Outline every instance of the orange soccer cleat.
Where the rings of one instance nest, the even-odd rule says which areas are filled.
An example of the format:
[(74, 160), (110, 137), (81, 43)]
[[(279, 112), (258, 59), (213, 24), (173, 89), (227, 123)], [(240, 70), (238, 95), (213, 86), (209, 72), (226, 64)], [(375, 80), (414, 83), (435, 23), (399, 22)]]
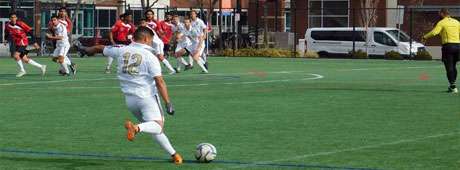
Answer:
[(129, 141), (133, 141), (135, 137), (135, 136), (138, 132), (138, 131), (135, 126), (131, 121), (127, 120), (125, 121), (125, 125), (124, 125), (127, 130), (127, 138)]
[(179, 165), (183, 163), (183, 159), (181, 155), (177, 153), (176, 152), (173, 156), (172, 154), (172, 160), (174, 164)]

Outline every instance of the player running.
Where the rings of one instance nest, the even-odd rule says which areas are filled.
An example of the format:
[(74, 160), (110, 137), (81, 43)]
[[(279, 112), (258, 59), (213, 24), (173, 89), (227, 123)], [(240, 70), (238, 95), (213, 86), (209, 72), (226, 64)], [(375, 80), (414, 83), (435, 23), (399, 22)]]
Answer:
[(177, 72), (176, 71), (171, 65), (167, 59), (165, 59), (163, 50), (165, 46), (163, 42), (160, 38), (160, 36), (164, 34), (164, 30), (162, 30), (161, 23), (155, 20), (155, 15), (153, 11), (154, 10), (148, 10), (144, 13), (146, 18), (146, 22), (145, 24), (154, 31), (155, 34), (153, 39), (154, 43), (152, 44), (154, 49), (162, 49), (159, 55), (157, 55), (158, 59), (163, 63), (165, 67), (169, 70), (169, 74), (174, 74)]
[[(193, 28), (191, 24), (191, 20), (187, 18), (188, 19), (184, 19), (184, 24), (185, 26), (182, 32), (178, 34), (177, 38), (178, 40), (178, 44), (175, 51), (176, 51), (175, 56), (181, 61), (183, 60), (179, 59), (188, 51), (189, 52), (200, 67), (202, 69), (203, 73), (208, 73), (208, 70), (204, 67), (205, 62), (201, 57), (204, 51), (205, 44), (204, 43), (204, 34), (199, 30)], [(194, 62), (192, 60), (190, 64)]]
[[(202, 33), (204, 38), (203, 43), (206, 39), (207, 35), (207, 27), (203, 20), (197, 17), (197, 13), (195, 10), (191, 10), (193, 11), (190, 11), (190, 15), (192, 28), (197, 29), (200, 33), (201, 35)], [(205, 63), (204, 65), (207, 70), (208, 68), (208, 64), (207, 57), (206, 53), (203, 52), (201, 56), (203, 59)], [(193, 62), (191, 62), (192, 64), (193, 67)]]
[[(68, 66), (70, 67), (71, 63), (68, 57), (67, 58), (67, 54), (70, 48), (70, 45), (67, 30), (66, 25), (61, 22), (56, 16), (52, 16), (51, 19), (52, 24), (53, 28), (54, 36), (50, 34), (46, 34), (47, 38), (54, 40), (56, 40), (56, 47), (53, 54), (53, 61), (57, 63), (61, 66), (60, 72), (63, 76), (67, 76), (71, 74), (70, 73)], [(74, 75), (76, 70), (72, 70)]]
[[(135, 30), (135, 28), (130, 22), (132, 19), (132, 15), (128, 13), (126, 13), (119, 16), (119, 20), (117, 20), (112, 28), (111, 32), (109, 32), (109, 39), (112, 45), (118, 45), (122, 44), (125, 45), (129, 45), (130, 43), (130, 39), (129, 41), (128, 35), (132, 34)], [(109, 57), (107, 57), (107, 63), (105, 73), (109, 74), (110, 72), (111, 74), (111, 68), (113, 60), (113, 58)]]
[(125, 100), (128, 108), (140, 123), (136, 124), (128, 120), (124, 123), (127, 130), (127, 139), (132, 142), (135, 138), (135, 135), (141, 132), (153, 134), (151, 135), (160, 145), (164, 150), (170, 154), (174, 163), (178, 165), (183, 163), (183, 159), (174, 149), (164, 132), (163, 126), (164, 124), (164, 117), (158, 93), (158, 91), (166, 105), (166, 112), (172, 116), (174, 113), (174, 109), (169, 97), (165, 82), (162, 77), (160, 64), (158, 58), (147, 50), (151, 47), (154, 34), (150, 28), (144, 27), (139, 27), (134, 34), (134, 42), (128, 46), (118, 47), (109, 47), (104, 49), (104, 55), (116, 58), (118, 62), (118, 78), (120, 82), (121, 89), (125, 96)]
[[(69, 43), (71, 42), (72, 28), (72, 21), (68, 15), (65, 7), (60, 7), (62, 8), (59, 8), (58, 16), (57, 16), (60, 23), (64, 25), (66, 27), (68, 36), (69, 38)], [(77, 66), (72, 60), (71, 56), (67, 54), (67, 58), (69, 59), (71, 64), (69, 67), (72, 73), (75, 75), (77, 71)], [(48, 23), (49, 29), (52, 33), (52, 35), (55, 35), (53, 31), (54, 29), (54, 27), (51, 20), (50, 19), (49, 25)], [(54, 46), (56, 49), (56, 41), (53, 41)]]
[[(33, 60), (28, 57), (28, 50), (26, 49), (29, 42), (27, 36), (29, 34), (34, 42), (35, 38), (32, 32), (32, 28), (25, 23), (21, 21), (19, 21), (16, 13), (10, 13), (9, 18), (10, 16), (10, 21), (6, 24), (5, 29), (5, 39), (11, 40), (14, 47), (14, 52), (12, 52), (11, 57), (15, 59), (19, 68), (19, 71), (16, 77), (23, 77), (26, 73), (22, 62), (30, 64), (40, 69), (43, 77), (46, 73), (46, 65), (40, 64)], [(38, 49), (39, 45), (35, 42), (34, 47)]]

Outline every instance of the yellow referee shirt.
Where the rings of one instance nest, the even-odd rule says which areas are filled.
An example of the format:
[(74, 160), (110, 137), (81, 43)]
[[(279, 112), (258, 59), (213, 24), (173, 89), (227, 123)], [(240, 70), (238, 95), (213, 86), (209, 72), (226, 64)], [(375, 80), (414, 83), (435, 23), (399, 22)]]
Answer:
[(433, 30), (425, 35), (424, 36), (425, 39), (428, 39), (437, 35), (440, 34), (442, 39), (442, 44), (453, 43), (460, 43), (460, 22), (457, 20), (453, 18), (449, 17), (445, 17), (445, 18), (438, 22)]

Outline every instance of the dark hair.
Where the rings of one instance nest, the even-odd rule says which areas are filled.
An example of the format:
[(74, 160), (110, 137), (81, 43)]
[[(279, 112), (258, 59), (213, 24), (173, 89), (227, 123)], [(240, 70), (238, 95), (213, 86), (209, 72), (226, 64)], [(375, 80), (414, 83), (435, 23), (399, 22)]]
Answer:
[(192, 20), (188, 17), (185, 17), (183, 21), (185, 22), (185, 20), (187, 20), (191, 21)]
[(123, 19), (125, 16), (125, 14), (121, 14), (120, 16), (119, 14), (119, 19)]
[(67, 10), (67, 8), (65, 7), (61, 7), (60, 6), (59, 11), (62, 10)]
[(153, 30), (149, 28), (144, 26), (139, 26), (141, 27), (138, 27), (134, 33), (133, 37), (135, 41), (141, 40), (145, 37), (150, 37), (151, 39), (154, 35), (154, 34)]
[(132, 12), (130, 11), (126, 11), (124, 14), (125, 17), (130, 16), (132, 16)]
[(10, 17), (14, 15), (18, 16), (17, 15), (17, 13), (15, 12), (11, 12), (10, 14), (9, 12), (9, 17)]
[(190, 13), (190, 14), (193, 13), (197, 14), (199, 13), (195, 10), (191, 10)]
[(151, 13), (155, 14), (153, 10), (151, 9), (149, 9), (145, 11), (144, 14), (146, 16), (148, 12), (153, 12)]
[(53, 15), (52, 14), (51, 19), (56, 18), (56, 19), (59, 18), (55, 15)]
[(440, 11), (440, 13), (447, 15), (451, 14), (450, 13), (448, 8), (442, 8)]

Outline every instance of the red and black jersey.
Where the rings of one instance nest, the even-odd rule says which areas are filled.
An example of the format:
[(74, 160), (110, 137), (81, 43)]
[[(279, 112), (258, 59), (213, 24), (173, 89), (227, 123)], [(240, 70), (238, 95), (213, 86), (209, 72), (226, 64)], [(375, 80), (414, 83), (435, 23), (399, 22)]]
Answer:
[(16, 46), (27, 46), (29, 42), (26, 34), (32, 31), (32, 28), (25, 23), (21, 21), (16, 21), (16, 24), (12, 24), (11, 22), (8, 22), (5, 29), (9, 36), (11, 36), (11, 40), (13, 41)]

